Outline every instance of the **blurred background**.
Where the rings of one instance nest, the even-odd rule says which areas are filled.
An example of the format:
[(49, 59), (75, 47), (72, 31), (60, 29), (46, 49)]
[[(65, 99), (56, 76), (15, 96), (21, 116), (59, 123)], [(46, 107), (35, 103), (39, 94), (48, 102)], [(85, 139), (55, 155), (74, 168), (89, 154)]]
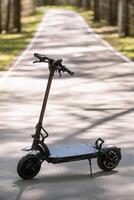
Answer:
[(39, 22), (41, 21), (42, 17), (48, 8), (59, 8), (70, 9), (74, 10), (80, 14), (94, 30), (96, 32), (99, 34), (113, 46), (124, 54), (132, 60), (134, 60), (134, 0), (0, 0), (0, 70), (4, 70), (8, 68), (13, 59), (24, 49), (32, 37), (34, 33)]

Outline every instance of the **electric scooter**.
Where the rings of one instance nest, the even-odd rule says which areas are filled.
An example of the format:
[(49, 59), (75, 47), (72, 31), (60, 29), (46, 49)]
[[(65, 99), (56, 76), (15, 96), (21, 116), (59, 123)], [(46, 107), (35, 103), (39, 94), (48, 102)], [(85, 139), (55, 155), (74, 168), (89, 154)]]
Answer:
[(18, 175), (23, 179), (31, 179), (36, 176), (39, 172), (41, 168), (41, 164), (45, 161), (55, 164), (74, 161), (85, 160), (85, 159), (89, 161), (89, 165), (91, 174), (92, 177), (92, 169), (91, 160), (95, 158), (97, 158), (97, 162), (98, 166), (101, 170), (108, 171), (110, 171), (114, 169), (119, 163), (121, 159), (121, 149), (117, 147), (114, 146), (110, 147), (103, 147), (104, 140), (100, 138), (97, 139), (94, 145), (86, 144), (74, 144), (65, 146), (57, 147), (53, 147), (49, 148), (45, 143), (45, 139), (49, 136), (47, 131), (44, 129), (42, 124), (46, 108), (48, 98), (54, 74), (58, 72), (61, 78), (61, 74), (65, 72), (69, 74), (69, 75), (73, 75), (74, 73), (68, 69), (65, 65), (62, 64), (62, 59), (55, 60), (47, 57), (47, 56), (41, 54), (35, 53), (34, 56), (37, 59), (32, 63), (43, 62), (48, 63), (49, 69), (49, 76), (45, 93), (42, 106), (41, 112), (39, 118), (39, 120), (36, 126), (36, 130), (34, 135), (32, 135), (33, 141), (31, 148), (23, 150), (31, 152), (22, 157), (18, 163), (17, 168)]

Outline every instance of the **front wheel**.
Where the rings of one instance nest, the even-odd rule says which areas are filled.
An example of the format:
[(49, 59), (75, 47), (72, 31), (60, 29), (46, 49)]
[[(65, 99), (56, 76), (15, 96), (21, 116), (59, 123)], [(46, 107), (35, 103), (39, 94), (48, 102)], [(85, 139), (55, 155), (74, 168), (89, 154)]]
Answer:
[(103, 170), (106, 171), (110, 171), (117, 167), (118, 163), (119, 164), (121, 157), (120, 152), (119, 152), (116, 150), (111, 150), (103, 154), (98, 156), (97, 161), (98, 167)]
[(19, 176), (24, 179), (31, 179), (36, 176), (39, 172), (41, 168), (41, 164), (40, 160), (37, 155), (33, 154), (27, 154), (26, 156), (22, 157), (18, 163), (17, 167), (17, 171)]

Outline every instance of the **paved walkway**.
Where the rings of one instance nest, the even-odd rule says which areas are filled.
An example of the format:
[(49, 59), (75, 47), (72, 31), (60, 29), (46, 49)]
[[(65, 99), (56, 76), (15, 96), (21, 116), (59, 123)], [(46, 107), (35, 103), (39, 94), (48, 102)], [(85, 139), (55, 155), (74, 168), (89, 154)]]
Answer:
[[(3, 76), (0, 80), (0, 145), (0, 200), (87, 200), (91, 199), (96, 200), (111, 200), (115, 199), (122, 200), (133, 200), (134, 192), (134, 159), (133, 155), (134, 151), (134, 65), (126, 59), (117, 53), (97, 36), (93, 32), (75, 12), (63, 10), (49, 10), (46, 15), (38, 32), (29, 47), (15, 63), (13, 68)], [(34, 180), (26, 181), (20, 180), (16, 172), (16, 164), (23, 154), (20, 149), (30, 144), (31, 140), (30, 135), (33, 134), (40, 110), (44, 89), (48, 75), (47, 65), (41, 64), (32, 65), (34, 51), (35, 52), (43, 53), (51, 57), (59, 58), (63, 58), (64, 62), (69, 68), (75, 72), (73, 78), (65, 75), (60, 80), (57, 74), (55, 75), (48, 106), (45, 124), (50, 135), (47, 141), (48, 145), (69, 144), (67, 143), (88, 142), (92, 143), (99, 137), (105, 138), (107, 144), (113, 144), (121, 147), (123, 156), (120, 164), (115, 171), (108, 173), (102, 172), (97, 166), (96, 161), (93, 161), (93, 167), (94, 177), (90, 178), (88, 162), (86, 161), (55, 165), (43, 163), (41, 172)]]

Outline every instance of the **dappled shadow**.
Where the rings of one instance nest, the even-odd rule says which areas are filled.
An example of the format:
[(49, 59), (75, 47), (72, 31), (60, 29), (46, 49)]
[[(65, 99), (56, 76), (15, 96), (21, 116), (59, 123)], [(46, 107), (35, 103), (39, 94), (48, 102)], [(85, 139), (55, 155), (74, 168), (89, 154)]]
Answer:
[[(12, 194), (9, 200), (36, 199), (41, 200), (45, 198), (48, 199), (74, 199), (89, 199), (89, 195), (93, 199), (107, 199), (120, 198), (123, 193), (123, 199), (127, 200), (128, 195), (133, 200), (133, 180), (132, 180), (134, 173), (133, 169), (134, 165), (133, 155), (134, 151), (134, 135), (133, 137), (134, 125), (133, 121), (134, 113), (134, 107), (133, 103), (134, 95), (134, 65), (125, 60), (95, 36), (81, 21), (74, 12), (60, 10), (56, 11), (52, 10), (47, 13), (45, 24), (40, 33), (29, 50), (25, 52), (18, 63), (8, 76), (1, 80), (0, 87), (0, 97), (1, 101), (0, 108), (1, 112), (0, 121), (1, 130), (0, 139), (1, 180), (3, 180), (5, 185), (10, 185)], [(42, 169), (40, 177), (29, 181), (15, 181), (19, 179), (15, 173), (17, 162), (20, 156), (19, 148), (20, 149), (32, 142), (30, 136), (35, 130), (34, 128), (37, 122), (48, 76), (48, 69), (46, 64), (32, 65), (34, 51), (35, 52), (43, 53), (51, 57), (58, 58), (63, 58), (64, 62), (75, 74), (72, 78), (64, 74), (61, 80), (56, 74), (53, 82), (45, 118), (44, 124), (51, 136), (46, 141), (49, 147), (63, 144), (76, 143), (89, 143), (93, 144), (99, 136), (106, 140), (106, 144), (111, 144), (121, 147), (123, 158), (120, 165), (116, 171), (106, 173), (100, 172), (95, 163), (93, 164), (94, 174), (93, 180), (89, 174), (89, 166), (85, 161), (56, 165), (46, 164)], [(5, 191), (1, 185), (0, 194)], [(127, 191), (124, 190), (124, 185), (128, 185)], [(7, 169), (9, 172), (9, 179), (7, 179)], [(83, 174), (86, 169), (88, 169), (88, 173)], [(11, 173), (10, 170), (10, 162), (11, 164)]]
[[(20, 180), (16, 181), (13, 183), (13, 187), (17, 187), (18, 189), (18, 194), (17, 194), (15, 199), (13, 200), (19, 200), (21, 199), (23, 194), (27, 188), (32, 187), (30, 188), (37, 187), (39, 185), (44, 184), (48, 184), (46, 185), (53, 184), (58, 184), (56, 183), (60, 182), (60, 184), (70, 183), (73, 181), (75, 184), (75, 182), (77, 183), (81, 181), (87, 181), (92, 182), (92, 178), (93, 179), (105, 176), (110, 176), (115, 174), (119, 172), (115, 171), (109, 172), (101, 172), (94, 173), (92, 177), (90, 175), (86, 174), (80, 174), (63, 175), (65, 174), (49, 176), (41, 177), (40, 179), (26, 180), (28, 181)], [(64, 191), (62, 195), (62, 191), (61, 190), (62, 198), (63, 200)], [(49, 196), (50, 196), (50, 194), (46, 194)], [(73, 195), (72, 196), (73, 198)]]

